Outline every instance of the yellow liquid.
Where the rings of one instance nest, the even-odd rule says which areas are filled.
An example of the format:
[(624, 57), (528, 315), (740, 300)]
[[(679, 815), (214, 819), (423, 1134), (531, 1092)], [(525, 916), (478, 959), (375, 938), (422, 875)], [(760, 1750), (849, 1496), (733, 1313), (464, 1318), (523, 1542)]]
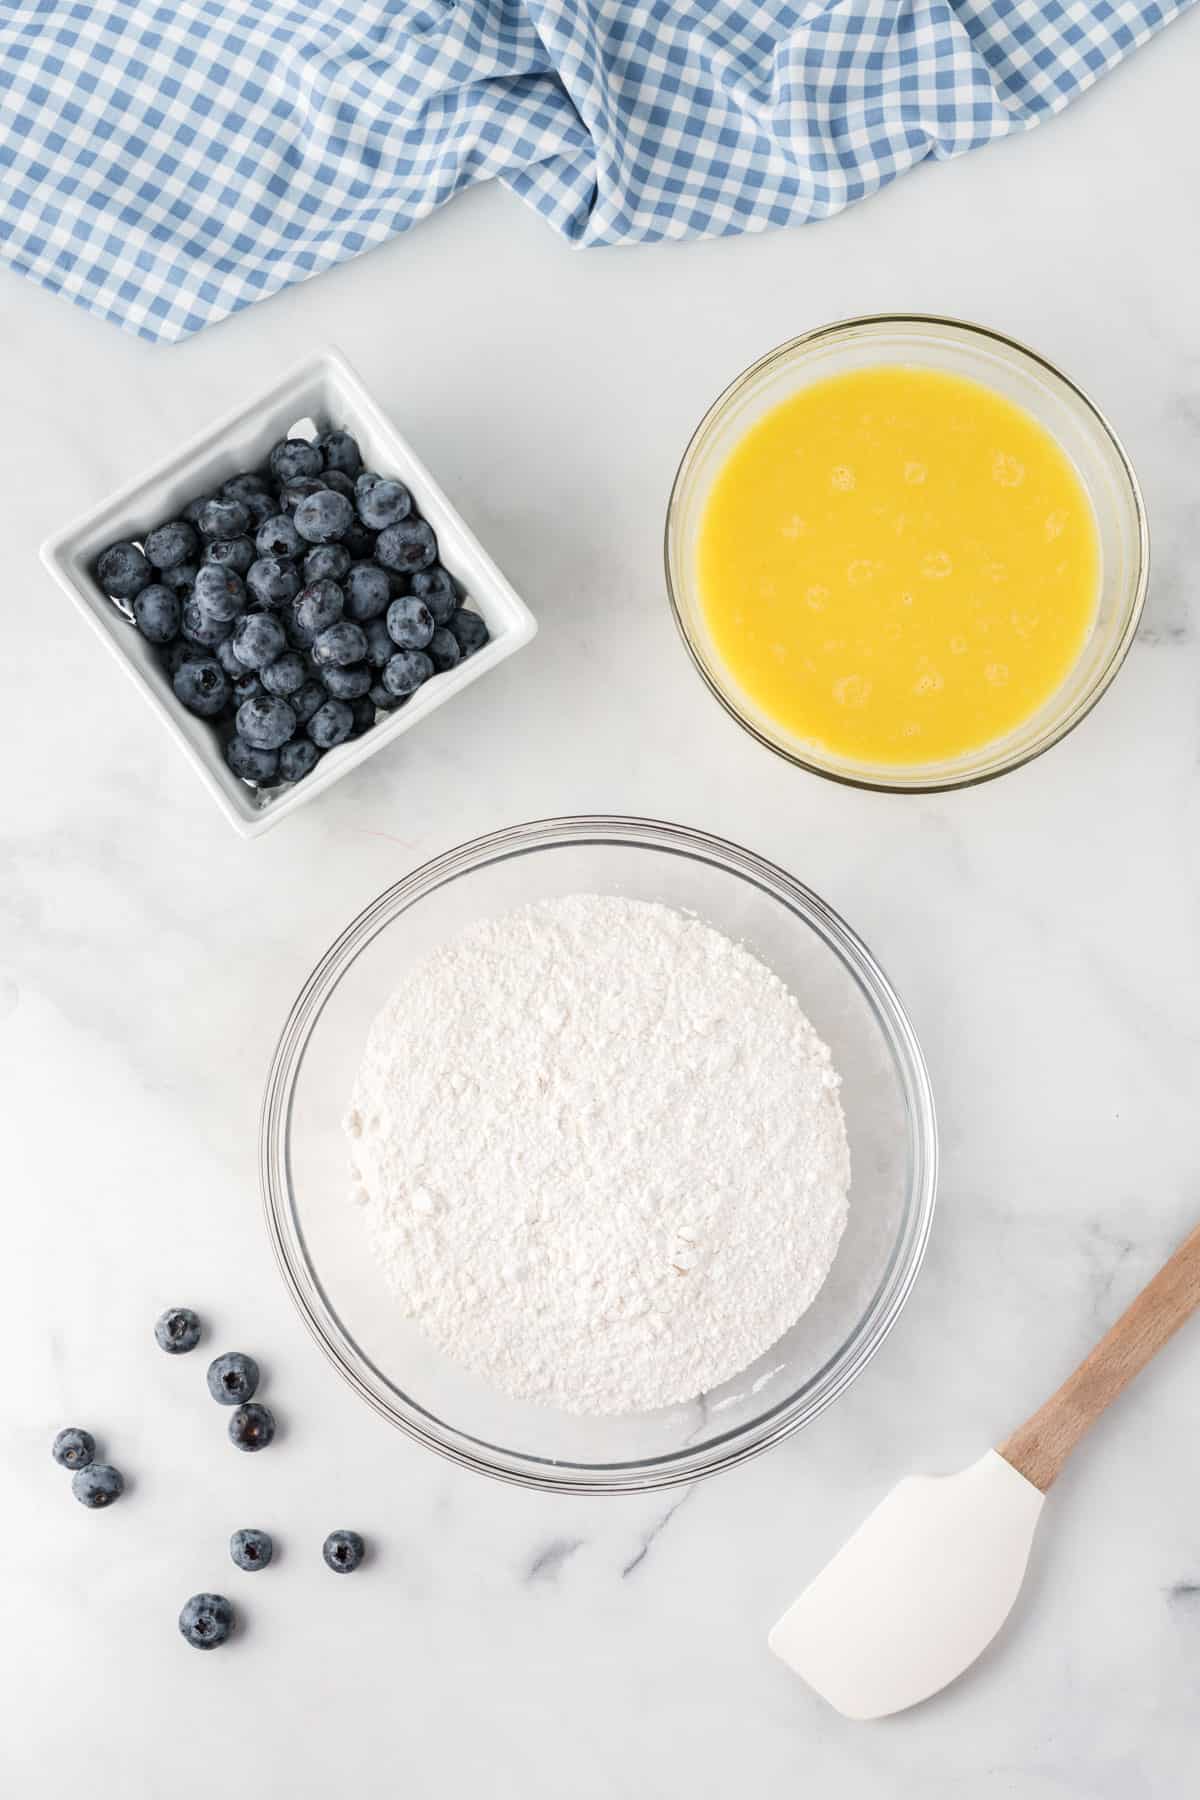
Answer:
[(717, 477), (701, 525), (698, 554), (701, 600), (714, 645), (738, 685), (766, 714), (791, 732), (844, 758), (896, 765), (954, 758), (1000, 738), (1032, 715), (1064, 681), (1088, 636), (1097, 603), (1100, 558), (1096, 525), (1086, 493), (1067, 456), (1036, 419), (991, 389), (961, 377), (899, 365), (881, 365), (815, 382), (771, 411), (738, 444)]

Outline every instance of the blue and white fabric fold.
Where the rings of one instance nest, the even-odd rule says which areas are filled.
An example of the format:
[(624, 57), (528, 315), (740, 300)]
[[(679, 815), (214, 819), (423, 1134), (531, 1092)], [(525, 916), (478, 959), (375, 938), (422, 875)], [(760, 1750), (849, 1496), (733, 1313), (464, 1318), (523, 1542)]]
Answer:
[(148, 339), (174, 340), (404, 231), (469, 183), (497, 177), (577, 246), (624, 244), (784, 227), (830, 216), (926, 157), (949, 158), (1055, 114), (1190, 3), (1185, 0), (571, 0), (0, 0), (0, 261)]

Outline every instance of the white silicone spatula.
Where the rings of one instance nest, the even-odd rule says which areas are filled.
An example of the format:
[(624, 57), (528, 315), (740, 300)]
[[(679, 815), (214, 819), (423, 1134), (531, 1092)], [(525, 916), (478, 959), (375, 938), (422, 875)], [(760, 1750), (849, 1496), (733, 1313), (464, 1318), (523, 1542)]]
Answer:
[(1045, 1494), (1083, 1434), (1200, 1304), (1200, 1232), (1198, 1225), (1060, 1389), (999, 1447), (956, 1475), (906, 1478), (889, 1494), (776, 1624), (768, 1639), (774, 1652), (843, 1715), (857, 1719), (878, 1718), (914, 1705), (947, 1685), (978, 1657), (1006, 1619), (1019, 1590)]

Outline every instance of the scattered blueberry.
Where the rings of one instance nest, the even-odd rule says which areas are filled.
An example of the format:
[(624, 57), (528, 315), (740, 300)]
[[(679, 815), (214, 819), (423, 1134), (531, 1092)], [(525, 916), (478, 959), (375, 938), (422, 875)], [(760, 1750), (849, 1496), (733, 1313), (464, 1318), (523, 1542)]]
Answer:
[(278, 511), (260, 525), (255, 536), (255, 543), (259, 557), (280, 559), (298, 556), (304, 547), (292, 519), (285, 513)]
[(245, 586), (250, 596), (262, 606), (281, 607), (296, 596), (301, 586), (300, 576), (295, 563), (288, 559), (272, 556), (260, 557), (252, 563), (245, 576)]
[(155, 1325), (155, 1338), (160, 1348), (172, 1355), (189, 1352), (197, 1346), (201, 1333), (201, 1323), (196, 1313), (188, 1308), (169, 1308), (161, 1314)]
[(327, 489), (323, 489), (300, 500), (293, 513), (293, 521), (298, 532), (305, 541), (316, 544), (330, 544), (342, 538), (351, 524), (354, 514), (350, 501), (340, 494)]
[(230, 1602), (223, 1596), (212, 1593), (199, 1593), (188, 1599), (179, 1614), (179, 1631), (190, 1645), (201, 1650), (209, 1650), (225, 1642), (234, 1626), (234, 1612)]
[(154, 574), (143, 552), (132, 543), (120, 542), (104, 550), (99, 557), (96, 569), (97, 579), (102, 589), (113, 598), (131, 600), (154, 580)]
[(164, 644), (173, 640), (178, 634), (181, 622), (182, 608), (178, 595), (165, 585), (153, 584), (145, 588), (133, 599), (134, 618), (141, 634), (154, 644)]
[(237, 622), (233, 635), (234, 651), (241, 662), (248, 668), (256, 670), (263, 669), (283, 655), (287, 646), (285, 632), (278, 619), (268, 612), (250, 612), (242, 615)]
[(286, 485), (281, 491), (282, 510), (293, 517), (298, 506), (303, 500), (320, 494), (327, 491), (326, 482), (323, 476), (317, 477), (302, 477)]
[(488, 629), (482, 618), (475, 613), (460, 607), (451, 618), (448, 628), (457, 640), (464, 658), (469, 656), (484, 645), (489, 639)]
[(433, 615), (436, 626), (445, 626), (458, 605), (458, 596), (453, 580), (442, 565), (433, 563), (430, 567), (414, 572), (411, 582), (411, 592), (425, 601)]
[(350, 555), (343, 544), (335, 543), (318, 546), (308, 551), (303, 564), (304, 580), (306, 584), (322, 579), (330, 579), (341, 583), (352, 568)]
[(431, 641), (435, 628), (433, 615), (424, 601), (414, 594), (396, 598), (389, 604), (386, 617), (387, 630), (394, 643), (401, 649), (421, 650)]
[(418, 519), (406, 519), (382, 530), (376, 542), (376, 560), (386, 568), (405, 573), (411, 573), (431, 566), (437, 559), (437, 544), (435, 535), (426, 521)]
[(408, 489), (400, 482), (388, 479), (380, 479), (357, 491), (357, 509), (361, 521), (371, 529), (379, 531), (405, 520), (412, 510), (412, 498)]
[(256, 560), (256, 546), (251, 538), (245, 535), (236, 538), (208, 541), (201, 562), (231, 568), (238, 574), (244, 577)]
[(368, 697), (377, 709), (389, 712), (397, 709), (402, 703), (402, 699), (391, 693), (380, 681), (376, 681), (368, 691)]
[(242, 502), (248, 513), (250, 522), (248, 530), (252, 534), (256, 533), (260, 526), (280, 511), (279, 499), (273, 491), (266, 491), (261, 493), (251, 493), (242, 497)]
[(233, 682), (246, 673), (246, 669), (236, 654), (232, 634), (216, 645), (214, 654), (216, 659)]
[(209, 660), (210, 653), (207, 649), (189, 642), (184, 636), (166, 648), (166, 664), (168, 672), (172, 678), (185, 663)]
[(372, 685), (373, 673), (365, 661), (349, 665), (329, 665), (321, 668), (321, 678), (328, 693), (336, 700), (353, 701), (367, 693)]
[(314, 711), (307, 725), (308, 734), (314, 744), (321, 750), (328, 750), (345, 741), (353, 730), (353, 714), (349, 705), (338, 699), (328, 699)]
[(346, 666), (361, 661), (366, 653), (366, 638), (360, 626), (344, 619), (340, 619), (317, 633), (313, 645), (313, 655), (318, 664)]
[(200, 518), (212, 495), (201, 495), (187, 503), (181, 510), (181, 517), (198, 530)]
[[(237, 732), (248, 744), (257, 749), (270, 751), (277, 750), (293, 736), (297, 722), (295, 712), (286, 700), (281, 697), (264, 693), (240, 706), (237, 713)], [(249, 1394), (238, 1397), (248, 1398)]]
[(232, 620), (225, 621), (212, 619), (194, 600), (188, 600), (183, 607), (181, 617), (181, 634), (183, 638), (211, 652), (225, 638), (231, 634), (233, 627)]
[(301, 628), (315, 636), (341, 619), (344, 605), (342, 589), (335, 581), (323, 579), (308, 584), (299, 595), (295, 608), (296, 619)]
[(90, 1509), (100, 1509), (108, 1506), (120, 1497), (124, 1488), (124, 1480), (119, 1471), (109, 1465), (92, 1463), (79, 1469), (72, 1478), (72, 1491), (77, 1500)]
[[(375, 708), (368, 696), (370, 681), (370, 672), (364, 670), (364, 675), (369, 687), (350, 700), (351, 709), (353, 717), (351, 736), (356, 737), (361, 735), (375, 723)], [(353, 675), (355, 670), (342, 670), (341, 675)]]
[(286, 650), (274, 660), (261, 668), (261, 680), (264, 688), (268, 693), (286, 698), (292, 696), (304, 685), (307, 678), (307, 663), (300, 653), (294, 650)]
[[(244, 704), (266, 694), (257, 672), (243, 668), (230, 678), (231, 692), (230, 706), (238, 710)], [(237, 661), (236, 653), (232, 660)]]
[(250, 512), (241, 499), (217, 496), (209, 500), (200, 511), (198, 521), (199, 529), (204, 538), (221, 540), (234, 538), (245, 534), (250, 524)]
[(242, 1353), (234, 1352), (220, 1355), (209, 1364), (206, 1377), (210, 1395), (223, 1405), (238, 1405), (251, 1399), (257, 1388), (259, 1380), (259, 1367), (252, 1357)]
[(355, 476), (354, 487), (356, 496), (363, 494), (383, 479), (378, 472), (367, 470), (363, 470)]
[(81, 1428), (69, 1427), (58, 1432), (52, 1444), (52, 1457), (57, 1464), (72, 1471), (81, 1470), (93, 1463), (95, 1452), (95, 1441), (92, 1434)]
[(376, 541), (376, 534), (365, 526), (359, 519), (355, 518), (352, 522), (342, 541), (355, 562), (373, 558)]
[(157, 528), (148, 535), (145, 541), (144, 552), (147, 560), (161, 571), (195, 560), (199, 550), (197, 535), (193, 525), (185, 520), (175, 520)]
[(425, 651), (432, 662), (435, 672), (442, 673), (456, 666), (461, 659), (462, 653), (458, 640), (452, 632), (445, 627), (440, 626), (435, 629)]
[(415, 650), (398, 650), (382, 670), (382, 685), (397, 699), (405, 698), (422, 685), (434, 672), (433, 664), (426, 653)]
[(315, 744), (307, 737), (298, 737), (282, 747), (278, 754), (279, 777), (284, 781), (295, 782), (310, 773), (320, 759), (320, 753)]
[(323, 464), (322, 452), (302, 439), (286, 439), (277, 443), (270, 452), (269, 461), (271, 472), (277, 484), (283, 486), (300, 478), (320, 475)]
[(328, 1567), (336, 1573), (346, 1573), (355, 1571), (362, 1563), (365, 1553), (364, 1540), (359, 1533), (349, 1530), (334, 1530), (325, 1538), (322, 1552), (324, 1560)]
[(355, 502), (355, 492), (354, 485), (348, 475), (339, 470), (326, 468), (323, 472), (322, 478), (327, 488), (342, 495), (353, 503)]
[(275, 1423), (273, 1415), (267, 1407), (257, 1402), (250, 1402), (239, 1407), (229, 1420), (229, 1436), (234, 1445), (244, 1451), (253, 1452), (269, 1446), (275, 1435)]
[(235, 733), (226, 743), (224, 752), (227, 764), (236, 776), (259, 786), (272, 785), (279, 777), (279, 752), (275, 750), (265, 750), (249, 744), (244, 738)]
[(218, 662), (211, 659), (183, 662), (173, 675), (173, 686), (176, 696), (184, 706), (201, 717), (215, 717), (229, 700), (231, 692), (229, 678)]
[(348, 617), (361, 625), (386, 612), (391, 593), (391, 586), (387, 572), (373, 562), (365, 561), (352, 566), (344, 582), (345, 596), (345, 610)]
[(203, 564), (198, 571), (192, 591), (192, 598), (210, 621), (230, 623), (246, 608), (245, 586), (236, 570), (216, 564)]
[(232, 1560), (236, 1566), (248, 1572), (255, 1572), (265, 1567), (271, 1562), (273, 1554), (273, 1540), (268, 1532), (252, 1528), (245, 1528), (234, 1532), (230, 1540), (230, 1552)]
[(371, 667), (377, 671), (383, 668), (395, 652), (395, 647), (388, 632), (385, 620), (380, 616), (367, 621), (363, 627), (367, 647), (366, 656)]
[[(300, 725), (306, 726), (316, 712), (324, 703), (327, 697), (325, 689), (321, 682), (314, 680), (306, 680), (303, 686), (294, 693), (287, 697)], [(284, 746), (285, 750), (294, 746)]]
[(186, 592), (192, 588), (199, 566), (191, 561), (161, 572), (161, 583), (176, 592)]
[(222, 484), (220, 492), (223, 497), (237, 499), (247, 503), (252, 497), (270, 495), (270, 485), (263, 475), (254, 471), (245, 471), (230, 478)]
[(362, 460), (358, 444), (352, 435), (345, 430), (335, 429), (322, 434), (316, 439), (315, 447), (320, 453), (325, 470), (337, 470), (352, 478), (361, 468)]

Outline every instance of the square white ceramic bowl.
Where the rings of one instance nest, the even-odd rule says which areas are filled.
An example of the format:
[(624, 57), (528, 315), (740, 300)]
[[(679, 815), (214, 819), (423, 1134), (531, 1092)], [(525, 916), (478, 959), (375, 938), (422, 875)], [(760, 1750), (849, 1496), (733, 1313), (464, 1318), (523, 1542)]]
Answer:
[[(339, 352), (328, 350), (309, 359), (265, 391), (214, 424), (178, 452), (42, 545), (42, 560), (153, 707), (235, 829), (247, 837), (260, 834), (407, 731), (533, 638), (537, 628), (535, 619), (402, 436), (380, 410)], [(128, 611), (100, 591), (91, 572), (98, 554), (111, 542), (142, 539), (147, 531), (240, 470), (260, 467), (276, 440), (333, 428), (346, 428), (357, 438), (366, 466), (403, 481), (437, 535), (440, 559), (488, 626), (490, 641), (455, 669), (432, 677), (407, 703), (359, 737), (326, 753), (311, 775), (290, 787), (258, 791), (235, 776), (226, 764), (214, 728), (179, 705), (159, 658), (133, 625)]]

